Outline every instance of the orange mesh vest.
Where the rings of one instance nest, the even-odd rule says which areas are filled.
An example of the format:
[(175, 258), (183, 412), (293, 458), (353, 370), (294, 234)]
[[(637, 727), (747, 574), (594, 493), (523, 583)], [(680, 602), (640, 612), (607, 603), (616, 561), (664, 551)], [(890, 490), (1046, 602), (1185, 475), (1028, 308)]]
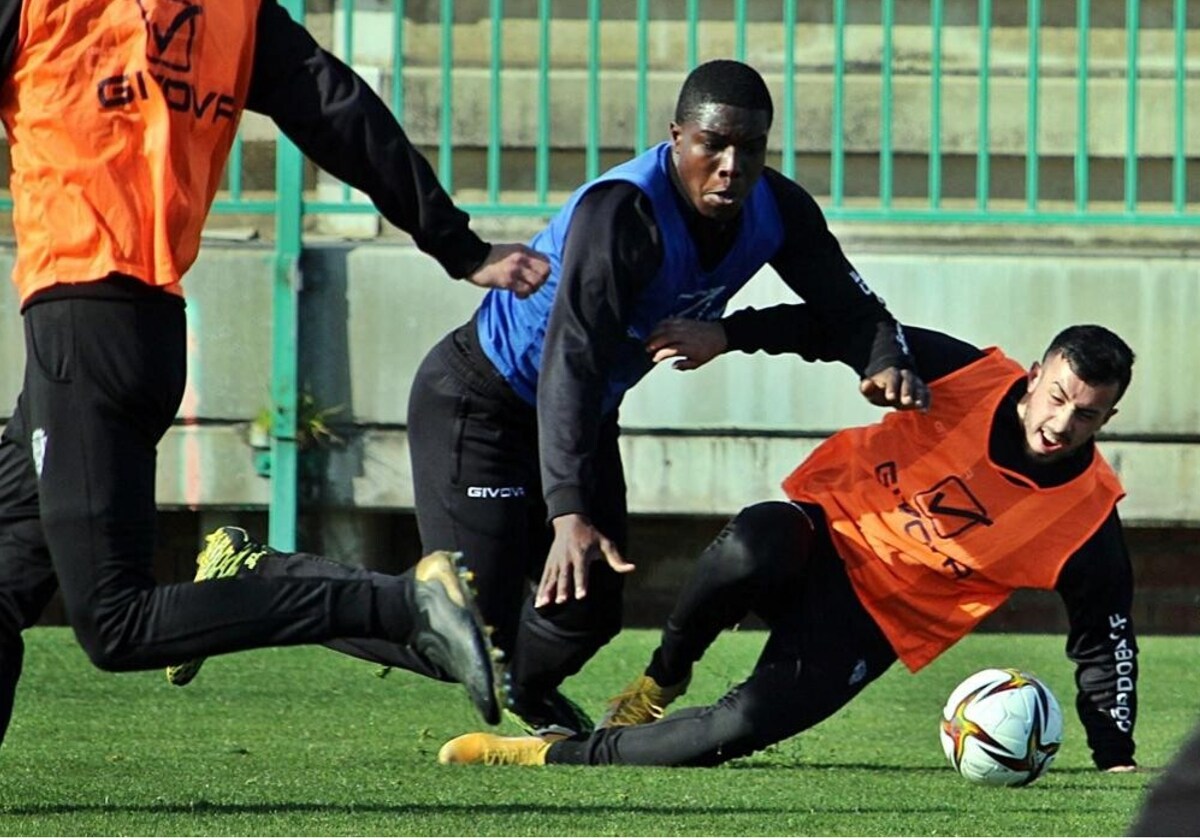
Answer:
[(915, 672), (957, 641), (1019, 588), (1052, 589), (1066, 560), (1099, 528), (1123, 494), (1119, 480), (1098, 452), (1083, 474), (1060, 487), (1042, 489), (991, 461), (988, 455), (989, 434), (1000, 402), (1024, 370), (993, 347), (983, 358), (933, 383), (930, 412), (890, 412), (877, 424), (844, 430), (831, 436), (783, 482), (790, 499), (818, 504), (826, 515), (831, 536), (857, 594), (907, 667)]
[(12, 161), (11, 188), (18, 248), (14, 276), (21, 300), (52, 284), (90, 282), (119, 271), (156, 286), (174, 286), (195, 259), (204, 221), (210, 207), (244, 107), (253, 57), (258, 0), (207, 2), (199, 0), (23, 0), (16, 59), (0, 94), (0, 116), (8, 131)]

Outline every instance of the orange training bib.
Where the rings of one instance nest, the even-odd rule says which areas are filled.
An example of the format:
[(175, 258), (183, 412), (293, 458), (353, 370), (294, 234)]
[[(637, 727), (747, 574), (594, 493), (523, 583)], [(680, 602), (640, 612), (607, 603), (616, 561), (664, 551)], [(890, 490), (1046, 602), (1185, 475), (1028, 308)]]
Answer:
[(51, 284), (95, 281), (117, 271), (161, 287), (175, 285), (196, 258), (203, 224), (213, 199), (245, 104), (253, 58), (258, 1), (208, 2), (201, 0), (24, 0), (17, 49), (11, 73), (0, 93), (0, 116), (8, 131), (12, 161), (11, 188), (18, 248), (14, 277), (22, 300)]
[(900, 659), (915, 672), (968, 632), (1019, 588), (1053, 588), (1063, 564), (1099, 528), (1123, 494), (1119, 481), (1098, 451), (1089, 467), (1074, 480), (1055, 488), (1041, 488), (993, 463), (988, 455), (989, 436), (999, 404), (1024, 369), (993, 347), (982, 359), (932, 383), (930, 412), (890, 412), (877, 424), (844, 430), (831, 436), (783, 482), (788, 497), (822, 506), (832, 537), (858, 596), (893, 645)]

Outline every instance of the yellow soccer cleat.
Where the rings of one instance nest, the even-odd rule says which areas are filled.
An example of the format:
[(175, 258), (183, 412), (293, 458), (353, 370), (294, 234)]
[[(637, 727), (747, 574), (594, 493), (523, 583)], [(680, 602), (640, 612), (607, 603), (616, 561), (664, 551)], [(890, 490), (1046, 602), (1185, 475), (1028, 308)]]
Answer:
[(546, 755), (550, 746), (562, 737), (543, 738), (534, 736), (504, 737), (482, 732), (462, 735), (444, 744), (438, 754), (438, 763), (443, 764), (469, 764), (523, 766), (540, 766), (546, 763)]
[(663, 716), (668, 705), (686, 692), (691, 676), (672, 686), (660, 686), (651, 676), (641, 675), (617, 695), (612, 698), (597, 728), (608, 728), (630, 726), (654, 722)]
[[(224, 526), (207, 535), (205, 547), (197, 557), (197, 570), (193, 580), (197, 582), (233, 577), (244, 571), (253, 570), (261, 559), (269, 550), (251, 540), (247, 532), (238, 527)], [(173, 685), (184, 686), (193, 680), (206, 660), (202, 657), (165, 668), (167, 681)]]

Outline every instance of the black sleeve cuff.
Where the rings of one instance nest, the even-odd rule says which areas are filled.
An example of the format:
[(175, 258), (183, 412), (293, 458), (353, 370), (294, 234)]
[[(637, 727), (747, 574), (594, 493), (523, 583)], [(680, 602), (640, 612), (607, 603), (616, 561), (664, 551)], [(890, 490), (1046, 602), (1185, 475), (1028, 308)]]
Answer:
[(861, 372), (862, 377), (870, 377), (890, 367), (901, 369), (916, 370), (915, 363), (911, 355), (904, 350), (898, 339), (898, 333), (902, 329), (896, 321), (885, 320), (876, 323), (876, 331), (868, 363)]
[(551, 522), (557, 517), (568, 514), (587, 514), (583, 488), (577, 485), (560, 485), (546, 494), (545, 498), (547, 509), (547, 523)]
[(753, 353), (761, 348), (761, 343), (758, 339), (759, 332), (754, 329), (754, 320), (751, 309), (742, 309), (722, 318), (720, 322), (725, 332), (726, 338), (727, 351), (734, 351), (746, 353)]
[(1095, 751), (1093, 754), (1093, 760), (1098, 769), (1105, 770), (1113, 767), (1122, 766), (1136, 766), (1137, 762), (1134, 759), (1132, 754), (1121, 749)]
[(464, 228), (454, 238), (433, 243), (418, 243), (419, 247), (434, 257), (448, 274), (455, 279), (464, 279), (475, 273), (487, 258), (491, 250), (491, 246), (468, 228)]

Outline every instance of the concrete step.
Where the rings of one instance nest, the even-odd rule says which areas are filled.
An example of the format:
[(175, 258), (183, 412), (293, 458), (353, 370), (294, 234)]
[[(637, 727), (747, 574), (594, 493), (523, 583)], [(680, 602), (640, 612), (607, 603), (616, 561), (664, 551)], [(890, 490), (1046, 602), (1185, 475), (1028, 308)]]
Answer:
[[(1171, 76), (1174, 38), (1169, 0), (1142, 3), (1139, 70), (1142, 76)], [(372, 10), (357, 5), (353, 26), (353, 62), (392, 67), (392, 16), (390, 8)], [(669, 17), (656, 10), (646, 32), (646, 63), (651, 70), (684, 70), (690, 28), (681, 16)], [(928, 74), (932, 55), (932, 39), (927, 12), (919, 17), (899, 15), (892, 29), (894, 72)], [(1103, 76), (1125, 73), (1126, 39), (1124, 15), (1094, 14), (1090, 26), (1089, 59), (1091, 73)], [(553, 69), (586, 69), (590, 56), (591, 32), (589, 22), (581, 17), (559, 16), (548, 22), (549, 64)], [(973, 12), (968, 18), (949, 12), (942, 30), (942, 68), (947, 74), (977, 73), (981, 43)], [(458, 3), (452, 37), (453, 62), (457, 68), (490, 66), (493, 25), (487, 15), (464, 15)], [(990, 31), (990, 68), (997, 75), (1026, 75), (1029, 37), (1022, 10), (1020, 20), (999, 19)], [(749, 61), (765, 72), (782, 70), (785, 64), (785, 31), (778, 8), (747, 23), (744, 35)], [(536, 68), (540, 61), (541, 26), (537, 20), (507, 9), (501, 25), (503, 67)], [(633, 69), (639, 65), (639, 41), (636, 21), (629, 17), (607, 16), (598, 24), (601, 64), (606, 70)], [(1079, 35), (1071, 17), (1039, 28), (1040, 66), (1044, 75), (1076, 75)], [(799, 19), (794, 30), (794, 63), (798, 69), (827, 70), (834, 64), (835, 28), (829, 19)], [(883, 30), (877, 17), (848, 23), (844, 29), (844, 61), (855, 71), (877, 70), (882, 60)], [(442, 24), (437, 18), (404, 21), (405, 65), (439, 67), (443, 58)], [(700, 59), (735, 55), (738, 30), (729, 20), (702, 20), (697, 30)], [(305, 22), (321, 42), (340, 52), (344, 39), (344, 15), (310, 14)], [(1189, 56), (1200, 43), (1200, 13), (1195, 12), (1187, 37)], [(1162, 7), (1166, 14), (1149, 14), (1151, 6)]]
[[(549, 145), (555, 149), (584, 149), (589, 135), (588, 79), (585, 71), (555, 71), (549, 86)], [(831, 148), (833, 89), (832, 76), (801, 72), (795, 79), (794, 145), (798, 153), (828, 152)], [(979, 147), (979, 79), (971, 77), (944, 77), (941, 95), (941, 153), (974, 156)], [(905, 76), (892, 79), (892, 151), (923, 154), (930, 148), (931, 87), (928, 78)], [(1048, 78), (1041, 81), (1037, 146), (1041, 155), (1074, 156), (1076, 140), (1077, 89), (1075, 79)], [(637, 119), (637, 74), (611, 69), (601, 79), (597, 126), (602, 149), (631, 149), (635, 142)], [(538, 142), (539, 97), (536, 72), (529, 70), (505, 70), (500, 96), (503, 149), (533, 149)], [(1099, 78), (1089, 82), (1088, 129), (1090, 154), (1099, 157), (1125, 156), (1126, 85), (1123, 79)], [(454, 72), (452, 137), (456, 148), (488, 146), (492, 102), (488, 72), (469, 68)], [(988, 142), (993, 154), (1025, 155), (1027, 138), (1027, 80), (1003, 77), (991, 79)], [(845, 82), (843, 143), (847, 153), (879, 151), (881, 84), (876, 76), (852, 75)], [(1139, 84), (1137, 150), (1141, 157), (1170, 157), (1175, 151), (1174, 109), (1162, 105), (1173, 100), (1174, 82), (1154, 78)], [(407, 70), (404, 127), (418, 145), (436, 147), (440, 140), (443, 87), (438, 70), (422, 68)], [(652, 73), (647, 80), (648, 143), (666, 136), (681, 78), (677, 73)], [(249, 143), (274, 138), (274, 126), (262, 116), (248, 114), (243, 124), (243, 136)], [(1200, 115), (1200, 83), (1187, 89), (1187, 112)], [(767, 74), (780, 113), (783, 84), (778, 75)], [(770, 142), (776, 150), (782, 146), (782, 119), (776, 119)], [(1200, 134), (1189, 133), (1188, 155), (1200, 154)], [(382, 92), (387, 97), (393, 80), (384, 74)]]
[[(550, 135), (553, 148), (581, 147), (587, 138), (590, 40), (587, 20), (565, 17), (549, 22)], [(1123, 156), (1126, 97), (1126, 37), (1122, 18), (1100, 12), (1089, 37), (1089, 134), (1093, 155)], [(458, 9), (452, 39), (453, 135), (456, 147), (487, 144), (491, 98), (491, 21)], [(933, 53), (929, 26), (901, 23), (892, 29), (893, 147), (897, 152), (920, 152), (928, 148)], [(1162, 2), (1146, 5), (1142, 19), (1159, 25), (1146, 27), (1139, 37), (1139, 152), (1146, 156), (1170, 155), (1174, 136), (1174, 110), (1161, 104), (1173, 101), (1175, 40), (1169, 14), (1152, 13)], [(801, 151), (828, 151), (831, 134), (835, 30), (829, 22), (813, 21), (795, 27), (796, 147)], [(504, 148), (532, 147), (538, 137), (540, 40), (537, 20), (510, 16), (504, 21), (500, 89)], [(1044, 154), (1074, 154), (1078, 89), (1078, 32), (1071, 26), (1045, 26), (1039, 32), (1041, 106), (1038, 145)], [(990, 33), (990, 143), (996, 153), (1025, 153), (1028, 85), (1028, 32), (1023, 25), (999, 25)], [(604, 148), (631, 146), (637, 118), (639, 41), (635, 24), (623, 18), (603, 20), (600, 27), (601, 74), (598, 131)], [(942, 32), (942, 146), (945, 153), (973, 153), (978, 144), (980, 32), (974, 25), (948, 25)], [(850, 152), (878, 149), (883, 31), (877, 22), (852, 23), (845, 28), (845, 143)], [(441, 107), (444, 97), (441, 26), (435, 18), (405, 22), (405, 124), (416, 141), (435, 146), (440, 136)], [(646, 39), (648, 122), (655, 137), (670, 119), (679, 85), (686, 72), (687, 27), (682, 19), (653, 21)], [(359, 7), (355, 16), (351, 62), (378, 75), (381, 93), (389, 99), (395, 81), (391, 12)], [(778, 19), (747, 24), (748, 59), (764, 73), (778, 101), (782, 99), (785, 47)], [(731, 22), (702, 22), (699, 56), (732, 55), (738, 34)], [(343, 48), (343, 15), (311, 14), (307, 22), (319, 39), (336, 52)], [(1200, 78), (1200, 21), (1187, 33), (1188, 79)], [(270, 125), (247, 119), (245, 131), (249, 140), (271, 136)], [(1200, 85), (1189, 84), (1187, 111), (1200, 113)], [(779, 123), (773, 139), (779, 145)]]

